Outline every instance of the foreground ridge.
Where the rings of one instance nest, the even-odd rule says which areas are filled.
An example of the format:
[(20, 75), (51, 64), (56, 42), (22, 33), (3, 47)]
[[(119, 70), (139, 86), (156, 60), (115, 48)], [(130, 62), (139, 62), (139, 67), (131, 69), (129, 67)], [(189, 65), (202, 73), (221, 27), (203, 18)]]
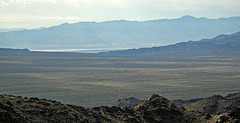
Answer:
[[(24, 122), (71, 122), (106, 122), (156, 122), (167, 123), (171, 122), (178, 123), (205, 122), (240, 122), (240, 112), (239, 101), (238, 94), (233, 94), (226, 97), (215, 96), (200, 100), (199, 104), (203, 105), (204, 101), (208, 104), (213, 100), (213, 102), (219, 101), (223, 102), (222, 99), (231, 100), (235, 105), (230, 108), (224, 107), (224, 110), (219, 110), (222, 112), (215, 114), (218, 112), (200, 112), (202, 109), (197, 110), (183, 107), (185, 105), (190, 106), (191, 102), (177, 104), (161, 96), (154, 94), (145, 100), (141, 101), (141, 102), (130, 109), (126, 108), (120, 108), (115, 106), (111, 107), (105, 106), (91, 108), (87, 108), (79, 106), (70, 105), (62, 104), (54, 100), (41, 99), (35, 98), (28, 98), (19, 96), (7, 95), (0, 95), (0, 122), (6, 123), (11, 122), (15, 122), (19, 123)], [(213, 111), (219, 111), (218, 109)]]

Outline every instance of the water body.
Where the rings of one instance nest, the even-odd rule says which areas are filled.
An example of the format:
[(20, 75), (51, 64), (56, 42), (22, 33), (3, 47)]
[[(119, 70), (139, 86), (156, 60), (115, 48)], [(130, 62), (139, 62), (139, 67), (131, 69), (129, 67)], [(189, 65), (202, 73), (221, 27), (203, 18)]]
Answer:
[(29, 49), (32, 51), (48, 52), (66, 52), (81, 53), (95, 53), (104, 52), (117, 50), (121, 50), (130, 49), (128, 48), (94, 48), (96, 49), (92, 48), (94, 49)]

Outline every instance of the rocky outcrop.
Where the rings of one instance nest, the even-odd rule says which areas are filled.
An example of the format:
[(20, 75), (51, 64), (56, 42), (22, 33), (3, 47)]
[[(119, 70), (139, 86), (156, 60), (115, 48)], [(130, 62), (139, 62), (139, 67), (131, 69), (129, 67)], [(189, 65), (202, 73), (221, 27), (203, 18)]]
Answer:
[(171, 123), (181, 122), (183, 123), (192, 122), (192, 120), (189, 116), (185, 115), (185, 110), (183, 107), (175, 105), (175, 104), (167, 99), (156, 94), (153, 95), (147, 99), (141, 102), (138, 105), (134, 106), (133, 110), (141, 117), (143, 118), (145, 122), (157, 122), (166, 123), (173, 122)]
[(235, 102), (236, 99), (233, 99), (232, 102), (227, 102), (231, 99), (227, 99), (221, 96), (214, 96), (198, 101), (191, 103), (187, 103), (186, 109), (182, 106), (178, 105), (171, 101), (167, 99), (156, 94), (155, 94), (150, 97), (136, 105), (131, 109), (127, 108), (122, 108), (114, 106), (112, 107), (104, 106), (92, 108), (87, 108), (79, 106), (70, 105), (62, 104), (59, 102), (52, 100), (41, 99), (35, 98), (24, 98), (20, 96), (4, 95), (0, 95), (0, 123), (7, 123), (11, 122), (16, 123), (55, 122), (73, 122), (92, 123), (100, 122), (109, 123), (129, 122), (136, 123), (134, 122), (148, 123), (153, 122), (158, 123), (180, 123), (203, 122), (217, 122), (221, 123), (228, 122), (239, 122), (240, 117), (240, 113), (239, 102)]
[(224, 98), (227, 99), (233, 99), (240, 100), (240, 92), (237, 93), (229, 94)]
[(132, 107), (140, 103), (140, 99), (134, 98), (135, 97), (131, 97), (129, 98), (119, 99), (115, 105), (116, 107), (125, 108), (130, 108), (128, 109), (134, 108)]
[(236, 108), (235, 108), (232, 110), (219, 117), (216, 123), (240, 123), (240, 107)]
[(25, 98), (18, 96), (4, 95), (0, 95), (0, 122), (167, 122), (171, 121), (178, 122), (182, 122), (189, 121), (187, 116), (185, 118), (184, 112), (184, 108), (176, 106), (175, 104), (165, 98), (158, 95), (154, 95), (149, 98), (133, 108), (134, 109), (122, 108), (113, 106), (113, 107), (104, 106), (92, 108), (92, 109), (79, 106), (69, 105), (62, 104), (56, 101), (34, 98)]
[(236, 98), (239, 98), (237, 93), (234, 94), (230, 96), (224, 97), (219, 95), (215, 95), (198, 101), (190, 103), (186, 103), (182, 104), (186, 109), (191, 110), (197, 111), (205, 113), (216, 114), (220, 114), (231, 111), (239, 106), (240, 106), (240, 100)]
[(181, 104), (189, 103), (193, 103), (204, 99), (205, 98), (195, 98), (197, 99), (184, 100), (179, 99), (175, 100), (173, 100), (174, 103), (182, 105)]

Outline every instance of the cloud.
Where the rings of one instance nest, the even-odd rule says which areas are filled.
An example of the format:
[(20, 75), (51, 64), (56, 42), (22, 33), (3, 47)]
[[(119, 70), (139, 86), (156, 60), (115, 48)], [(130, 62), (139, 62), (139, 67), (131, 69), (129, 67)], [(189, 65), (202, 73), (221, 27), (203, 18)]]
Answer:
[(4, 18), (0, 19), (0, 23), (1, 27), (0, 28), (17, 28), (19, 27), (32, 29), (30, 28), (47, 27), (48, 27), (61, 24), (65, 22), (72, 23), (80, 22), (78, 21), (82, 19), (81, 18), (72, 16), (65, 17), (63, 16), (46, 16), (34, 15), (36, 16), (20, 14), (6, 15), (0, 14), (0, 16), (4, 16)]
[(72, 21), (76, 21), (80, 19), (79, 17), (71, 17), (55, 16), (38, 16), (40, 15), (32, 16), (28, 16), (20, 14), (10, 15), (4, 15), (0, 14), (0, 16), (4, 16), (6, 18), (2, 18), (1, 21), (2, 22), (15, 22), (16, 20), (20, 21), (24, 21), (28, 20), (29, 21), (40, 20), (44, 21), (45, 20), (65, 20)]
[(91, 6), (92, 5), (97, 5), (95, 4), (102, 6), (100, 5), (111, 6), (120, 6), (118, 7), (127, 6), (131, 6), (131, 7), (136, 5), (137, 7), (138, 5), (145, 6), (161, 6), (159, 7), (168, 6), (173, 6), (178, 8), (180, 6), (184, 5), (188, 5), (193, 6), (193, 5), (197, 6), (206, 5), (236, 5), (236, 2), (239, 6), (240, 1), (238, 0), (0, 0), (0, 5), (22, 4), (24, 4), (41, 3), (48, 4), (67, 4), (72, 6), (73, 5), (87, 5)]
[(16, 4), (14, 5), (20, 5), (27, 4), (28, 5), (33, 3), (37, 3), (52, 4), (56, 4), (57, 2), (57, 0), (0, 0), (0, 6), (8, 6)]

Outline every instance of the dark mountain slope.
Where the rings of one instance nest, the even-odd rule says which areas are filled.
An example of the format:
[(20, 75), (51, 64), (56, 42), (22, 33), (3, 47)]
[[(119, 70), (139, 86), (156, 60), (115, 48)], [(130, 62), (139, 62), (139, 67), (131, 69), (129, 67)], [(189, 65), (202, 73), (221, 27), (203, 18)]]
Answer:
[(175, 43), (180, 41), (193, 40), (199, 40), (203, 38), (209, 38), (221, 34), (229, 34), (240, 30), (240, 17), (223, 18), (217, 19), (197, 18), (189, 16), (183, 16), (185, 17), (174, 19), (165, 19), (146, 21), (126, 21), (122, 20), (116, 21), (110, 21), (98, 23), (94, 22), (83, 22), (71, 24), (66, 23), (61, 25), (43, 29), (37, 30), (32, 30), (14, 31), (10, 32), (0, 33), (0, 47), (20, 48), (37, 49), (62, 49), (85, 48), (134, 48), (165, 45)]
[(125, 108), (129, 108), (129, 109), (138, 104), (139, 104), (140, 101), (141, 100), (133, 97), (131, 97), (129, 98), (119, 99), (115, 105), (116, 107)]
[(191, 110), (199, 111), (201, 112), (213, 114), (222, 114), (222, 113), (230, 111), (240, 106), (240, 92), (237, 93), (229, 94), (225, 97), (224, 97), (220, 95), (216, 95), (206, 98), (200, 98), (188, 100), (174, 100), (175, 103), (184, 106), (186, 109)]
[[(217, 105), (221, 104), (227, 108), (221, 112), (220, 111), (218, 115), (214, 114), (217, 112), (199, 112), (202, 108), (201, 106), (191, 111), (187, 107), (188, 111), (183, 107), (178, 105), (167, 99), (155, 94), (147, 99), (142, 101), (132, 109), (124, 108), (103, 106), (99, 107), (91, 108), (86, 108), (79, 106), (61, 104), (61, 103), (54, 100), (50, 100), (34, 98), (24, 98), (20, 96), (4, 95), (0, 95), (0, 122), (3, 123), (15, 122), (18, 123), (23, 123), (48, 122), (79, 122), (83, 123), (94, 122), (111, 122), (117, 123), (122, 122), (133, 123), (138, 122), (145, 123), (152, 122), (159, 123), (157, 122), (166, 123), (180, 123), (195, 122), (199, 123), (212, 122), (217, 122), (217, 121), (222, 123), (227, 122), (240, 122), (239, 102), (233, 109), (233, 106), (221, 100), (227, 100), (220, 96), (213, 96), (199, 101), (201, 105), (205, 106), (211, 104)], [(237, 94), (232, 94), (224, 98), (237, 97)], [(186, 103), (189, 104), (196, 104), (197, 102), (192, 103)], [(205, 109), (212, 109), (211, 106)], [(234, 99), (227, 99), (232, 101), (236, 99)], [(221, 107), (218, 108), (221, 109)]]
[(147, 99), (141, 102), (138, 105), (134, 106), (133, 110), (137, 112), (138, 115), (144, 118), (145, 122), (151, 122), (168, 123), (180, 122), (185, 123), (192, 122), (193, 120), (190, 116), (186, 115), (185, 109), (182, 107), (176, 105), (172, 102), (165, 98), (155, 94), (153, 95)]
[(221, 114), (225, 112), (227, 112), (231, 110), (240, 106), (240, 100), (235, 99), (229, 100), (231, 99), (226, 99), (223, 97), (219, 95), (215, 95), (211, 97), (209, 97), (200, 101), (195, 102), (191, 103), (186, 103), (182, 105), (189, 110), (194, 110), (206, 113), (215, 114)]
[(238, 93), (229, 94), (224, 98), (229, 99), (235, 99), (240, 100), (240, 92)]
[(239, 55), (240, 51), (240, 32), (238, 32), (231, 35), (220, 35), (212, 39), (205, 39), (198, 41), (193, 41), (183, 42), (171, 45), (158, 47), (149, 48), (131, 49), (127, 50), (113, 51), (107, 52), (104, 54), (110, 54), (129, 55), (136, 55), (147, 56), (151, 55), (160, 56), (184, 56), (203, 55)]
[[(168, 120), (179, 122), (191, 121), (192, 118), (184, 115), (184, 109), (180, 108), (165, 98), (161, 97), (157, 95), (154, 95), (133, 109), (123, 109), (116, 107), (109, 107), (105, 106), (97, 107), (91, 109), (78, 106), (69, 105), (65, 105), (58, 102), (44, 99), (32, 98), (26, 98), (7, 95), (0, 95), (0, 122), (25, 122), (23, 123), (30, 122), (117, 122), (157, 122), (161, 121), (162, 122), (168, 122)], [(161, 116), (157, 116), (160, 112)]]
[(118, 108), (101, 107), (92, 109), (93, 110), (90, 109), (78, 106), (69, 105), (65, 105), (58, 102), (49, 100), (34, 98), (26, 98), (7, 95), (1, 95), (0, 98), (0, 122), (25, 122), (23, 123), (32, 122), (102, 122), (121, 121), (116, 119), (110, 119), (112, 118), (108, 112), (118, 112), (119, 117), (121, 112), (125, 113), (127, 116), (133, 116), (130, 114), (126, 113), (122, 109)]

